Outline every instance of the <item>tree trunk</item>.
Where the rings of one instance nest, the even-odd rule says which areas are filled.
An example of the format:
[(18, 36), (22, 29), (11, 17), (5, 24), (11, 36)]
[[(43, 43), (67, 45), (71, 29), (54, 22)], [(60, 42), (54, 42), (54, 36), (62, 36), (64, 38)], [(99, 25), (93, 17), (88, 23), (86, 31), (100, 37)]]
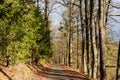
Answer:
[[(68, 38), (68, 65), (70, 68), (71, 64), (71, 30), (69, 30), (69, 31), (68, 35), (69, 33)], [(69, 28), (70, 28), (70, 27), (69, 26)]]
[(85, 37), (84, 24), (83, 14), (82, 11), (83, 13), (82, 8), (82, 0), (79, 0), (80, 6), (79, 10), (80, 12), (81, 23), (81, 27), (82, 39), (82, 51), (81, 62), (82, 60), (81, 65), (81, 70), (84, 74), (85, 73), (87, 72), (85, 68), (86, 65), (85, 60)]
[(96, 80), (97, 76), (97, 61), (98, 63), (97, 58), (97, 50), (95, 38), (95, 29), (94, 16), (94, 8), (95, 0), (90, 0), (90, 8), (91, 6), (90, 11), (90, 28), (91, 38), (91, 42), (92, 56), (92, 76), (94, 80)]
[(104, 0), (99, 0), (99, 32), (100, 46), (100, 79), (102, 80), (106, 80), (106, 67), (105, 60), (106, 50), (106, 46), (105, 42), (106, 42), (105, 36), (105, 32), (104, 21), (104, 8), (105, 10), (104, 5)]
[(44, 9), (45, 13), (45, 19), (44, 19), (46, 27), (48, 27), (48, 0), (45, 0), (45, 11)]
[(77, 54), (77, 67), (76, 67), (78, 70), (79, 66), (79, 28), (78, 21), (79, 23), (79, 18), (77, 18), (77, 52), (76, 50)]
[(39, 9), (39, 0), (36, 1), (37, 7), (38, 11)]
[(95, 34), (96, 38), (94, 39), (96, 39), (96, 43), (97, 53), (97, 60), (98, 58), (97, 65), (97, 75), (100, 75), (99, 69), (100, 67), (99, 68), (100, 64), (100, 50), (99, 37), (99, 14), (98, 16), (99, 11), (98, 9), (97, 14), (97, 16), (95, 26)]
[(68, 40), (69, 44), (68, 42), (69, 46), (68, 45), (69, 49), (68, 53), (69, 51), (68, 56), (68, 64), (70, 68), (71, 66), (71, 60), (72, 48), (72, 30), (71, 29), (72, 25), (71, 27), (72, 19), (72, 4), (70, 0), (69, 9), (69, 27), (68, 32), (69, 30), (68, 34), (69, 32), (69, 37), (68, 35), (69, 39), (68, 38), (69, 42)]
[(117, 62), (116, 75), (116, 80), (120, 80), (120, 42), (119, 40), (119, 44), (118, 55)]
[(86, 65), (87, 63), (87, 73), (89, 77), (90, 75), (90, 67), (89, 54), (89, 13), (88, 0), (85, 0), (85, 17), (86, 31), (86, 49), (87, 61)]
[(6, 56), (6, 67), (9, 67), (10, 63), (10, 56)]

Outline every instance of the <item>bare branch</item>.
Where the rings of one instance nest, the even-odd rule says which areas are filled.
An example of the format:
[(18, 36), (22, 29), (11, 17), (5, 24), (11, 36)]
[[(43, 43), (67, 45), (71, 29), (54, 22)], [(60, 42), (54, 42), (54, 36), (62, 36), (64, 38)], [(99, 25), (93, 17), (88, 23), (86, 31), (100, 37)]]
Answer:
[(111, 15), (107, 15), (110, 16), (120, 16), (120, 14), (109, 14)]
[(71, 3), (74, 5), (80, 8), (80, 6), (74, 3)]
[(120, 9), (120, 6), (116, 6), (112, 4), (110, 4), (111, 6), (115, 8)]
[(61, 5), (66, 7), (67, 6), (68, 8), (68, 3), (67, 3), (63, 0), (63, 3), (58, 1), (54, 2), (60, 4), (61, 4)]
[(106, 27), (106, 28), (114, 33), (119, 34), (120, 36), (120, 33), (108, 27)]
[(120, 23), (119, 21), (112, 17), (110, 17), (111, 19), (118, 23)]

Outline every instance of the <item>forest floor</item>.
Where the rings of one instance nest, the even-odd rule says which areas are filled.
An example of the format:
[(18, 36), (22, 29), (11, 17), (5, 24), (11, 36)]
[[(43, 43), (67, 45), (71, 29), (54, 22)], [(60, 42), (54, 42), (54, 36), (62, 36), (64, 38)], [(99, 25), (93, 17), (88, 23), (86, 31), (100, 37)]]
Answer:
[(14, 65), (16, 66), (5, 67), (5, 66), (0, 64), (0, 80), (90, 80), (87, 76), (74, 70), (74, 69), (68, 67), (64, 65), (59, 65), (55, 64), (57, 65), (50, 64), (46, 63), (48, 64), (37, 65), (39, 66), (26, 64), (20, 63), (22, 64)]

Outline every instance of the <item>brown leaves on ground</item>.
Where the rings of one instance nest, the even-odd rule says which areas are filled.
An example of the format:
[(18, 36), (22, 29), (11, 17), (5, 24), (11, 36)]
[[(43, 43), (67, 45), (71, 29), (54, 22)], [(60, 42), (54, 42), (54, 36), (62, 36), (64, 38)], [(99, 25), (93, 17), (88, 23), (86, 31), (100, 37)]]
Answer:
[(87, 76), (74, 70), (64, 65), (59, 65), (58, 67), (51, 64), (45, 63), (47, 64), (42, 64), (42, 65), (40, 64), (37, 66), (33, 64), (34, 65), (25, 64), (21, 63), (21, 64), (16, 65), (12, 67), (12, 66), (8, 68), (2, 65), (0, 65), (0, 80), (91, 80), (87, 77), (85, 77)]
[(84, 74), (74, 70), (73, 68), (68, 67), (64, 65), (61, 65), (61, 66), (64, 71), (66, 75), (70, 77), (70, 80), (91, 80), (91, 79), (87, 77), (88, 76)]

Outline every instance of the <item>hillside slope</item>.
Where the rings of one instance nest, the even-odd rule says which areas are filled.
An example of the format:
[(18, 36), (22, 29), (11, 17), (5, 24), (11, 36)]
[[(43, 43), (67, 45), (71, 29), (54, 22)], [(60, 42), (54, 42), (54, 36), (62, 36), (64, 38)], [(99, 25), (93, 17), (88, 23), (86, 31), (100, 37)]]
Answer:
[(8, 68), (3, 65), (0, 65), (0, 80), (91, 80), (87, 77), (85, 77), (87, 76), (74, 70), (63, 65), (56, 65), (48, 64), (38, 65), (40, 66), (25, 64), (22, 63), (17, 65), (11, 66)]

